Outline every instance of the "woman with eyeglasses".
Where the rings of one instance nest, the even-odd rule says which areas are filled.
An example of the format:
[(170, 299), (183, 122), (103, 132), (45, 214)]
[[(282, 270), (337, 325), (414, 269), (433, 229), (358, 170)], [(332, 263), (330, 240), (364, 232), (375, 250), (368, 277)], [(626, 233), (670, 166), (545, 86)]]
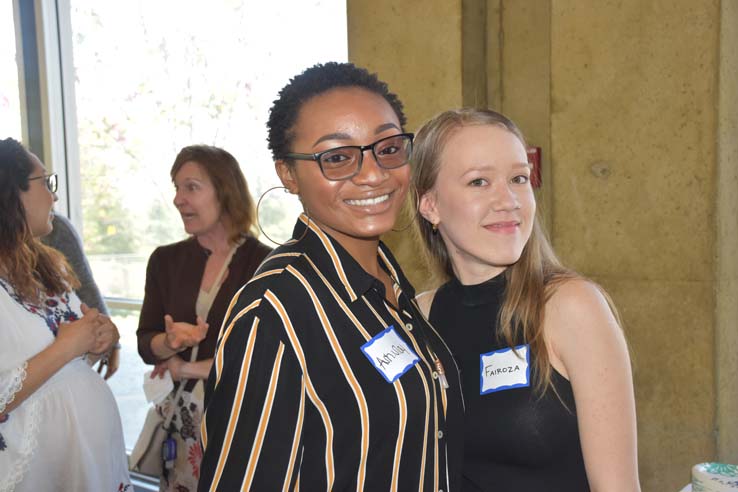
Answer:
[(108, 317), (82, 304), (73, 289), (78, 286), (78, 281), (62, 254), (40, 242), (39, 238), (51, 231), (57, 179), (55, 174), (48, 174), (38, 158), (13, 139), (0, 140), (0, 487), (0, 490), (24, 491), (68, 490), (91, 491), (131, 491), (120, 418), (112, 392), (91, 366), (103, 354), (110, 350), (118, 340), (118, 330)]
[(434, 267), (447, 280), (440, 288), (418, 297), (422, 308), (447, 342), (461, 368), (465, 405), (463, 491), (562, 491), (639, 492), (635, 408), (632, 375), (626, 342), (616, 313), (606, 293), (600, 287), (560, 264), (538, 222), (524, 138), (514, 123), (504, 116), (491, 110), (462, 109), (444, 112), (429, 121), (419, 130), (413, 157), (413, 182), (419, 194), (419, 232)]
[(449, 351), (417, 309), (412, 288), (388, 248), (378, 238), (392, 229), (408, 190), (412, 136), (403, 131), (405, 119), (399, 99), (374, 75), (349, 63), (328, 63), (311, 67), (291, 80), (281, 91), (269, 114), (269, 142), (278, 175), (288, 192), (298, 195), (305, 210), (296, 223), (291, 241), (277, 248), (233, 301), (220, 334), (213, 367), (206, 386), (206, 410), (202, 428), (204, 452), (199, 490), (210, 490), (457, 490), (460, 455), (459, 431), (462, 409), (458, 372)]

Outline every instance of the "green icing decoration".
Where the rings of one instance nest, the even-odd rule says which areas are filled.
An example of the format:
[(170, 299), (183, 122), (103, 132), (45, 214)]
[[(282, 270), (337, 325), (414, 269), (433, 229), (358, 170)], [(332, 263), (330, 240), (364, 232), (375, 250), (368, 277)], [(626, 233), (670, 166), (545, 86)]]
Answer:
[(734, 465), (718, 463), (706, 463), (705, 471), (709, 473), (718, 474), (729, 477), (738, 477), (738, 466)]

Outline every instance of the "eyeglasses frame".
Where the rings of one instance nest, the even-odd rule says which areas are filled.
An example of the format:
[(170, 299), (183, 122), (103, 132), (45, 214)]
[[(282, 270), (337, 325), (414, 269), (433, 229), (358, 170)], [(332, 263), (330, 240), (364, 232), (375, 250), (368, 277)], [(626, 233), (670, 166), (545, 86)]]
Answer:
[[(31, 181), (40, 179), (44, 179), (47, 189), (52, 193), (56, 193), (58, 190), (58, 178), (57, 173), (51, 173), (49, 174), (44, 174), (44, 175), (31, 178), (28, 178), (28, 181)], [(53, 180), (53, 186), (51, 185)]]
[[(414, 136), (414, 133), (405, 132), (385, 137), (370, 144), (362, 146), (349, 145), (336, 147), (317, 153), (310, 154), (304, 153), (288, 153), (284, 155), (284, 159), (308, 160), (317, 162), (323, 175), (327, 180), (334, 181), (342, 181), (350, 179), (359, 174), (362, 168), (364, 152), (371, 149), (375, 161), (382, 169), (397, 169), (405, 165), (409, 162), (409, 158), (403, 164), (389, 168), (382, 165), (375, 152), (375, 146), (389, 139), (399, 137), (408, 137), (410, 146), (408, 155), (412, 152)], [(323, 155), (328, 153), (347, 148), (352, 148), (359, 149), (360, 153), (360, 158), (354, 173), (345, 177), (337, 179), (327, 177), (320, 160)]]

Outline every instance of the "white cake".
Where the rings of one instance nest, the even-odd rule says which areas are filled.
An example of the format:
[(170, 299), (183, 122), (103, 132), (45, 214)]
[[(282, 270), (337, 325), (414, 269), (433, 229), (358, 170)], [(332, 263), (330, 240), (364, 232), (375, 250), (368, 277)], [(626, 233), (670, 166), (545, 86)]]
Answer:
[(738, 466), (729, 464), (715, 463), (701, 463), (692, 468), (692, 477), (691, 492), (738, 492)]

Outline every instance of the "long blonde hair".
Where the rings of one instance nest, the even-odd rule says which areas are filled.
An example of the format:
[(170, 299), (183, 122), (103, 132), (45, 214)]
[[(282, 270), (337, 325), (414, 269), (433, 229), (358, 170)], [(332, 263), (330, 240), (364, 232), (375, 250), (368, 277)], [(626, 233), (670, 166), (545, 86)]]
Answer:
[[(518, 261), (504, 271), (506, 283), (503, 303), (499, 316), (499, 330), (496, 334), (512, 349), (521, 338), (530, 346), (531, 353), (537, 362), (538, 378), (534, 387), (541, 395), (551, 384), (552, 368), (543, 334), (544, 309), (556, 286), (564, 280), (579, 277), (575, 272), (564, 267), (555, 254), (541, 224), (537, 211), (531, 233)], [(417, 133), (412, 156), (412, 182), (420, 198), (435, 187), (441, 162), (443, 148), (454, 133), (463, 127), (477, 125), (492, 125), (501, 127), (512, 133), (525, 145), (525, 140), (520, 130), (510, 119), (492, 110), (466, 108), (443, 112), (425, 123)], [(425, 246), (427, 259), (437, 276), (445, 279), (455, 276), (451, 258), (440, 234), (434, 233), (431, 223), (418, 214), (415, 232)]]

